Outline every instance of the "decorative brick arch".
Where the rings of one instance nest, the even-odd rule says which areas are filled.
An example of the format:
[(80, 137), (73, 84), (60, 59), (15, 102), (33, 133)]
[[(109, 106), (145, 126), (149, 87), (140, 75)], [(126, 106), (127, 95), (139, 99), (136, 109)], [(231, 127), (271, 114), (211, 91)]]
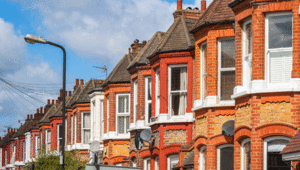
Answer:
[(259, 137), (263, 139), (264, 138), (270, 137), (273, 136), (284, 136), (292, 138), (296, 132), (297, 130), (298, 129), (294, 126), (288, 124), (282, 123), (270, 123), (272, 124), (267, 124), (260, 126), (254, 129), (256, 130)]
[(156, 147), (154, 147), (151, 152), (152, 157), (155, 157), (159, 155), (159, 149)]
[(112, 157), (111, 160), (112, 164), (122, 163), (124, 158), (127, 156), (114, 156), (116, 157)]
[(103, 160), (103, 164), (108, 165), (109, 159), (106, 157), (104, 157)]
[(150, 157), (151, 154), (149, 149), (143, 149), (145, 150), (141, 150), (140, 153), (141, 158), (143, 158), (143, 159), (147, 157)]
[(171, 144), (173, 145), (168, 145), (164, 147), (163, 146), (162, 152), (163, 150), (164, 155), (168, 156), (174, 154), (179, 154), (180, 152), (180, 148), (181, 150), (182, 145), (176, 144)]
[(203, 136), (198, 136), (195, 140), (195, 141), (194, 145), (195, 149), (201, 149), (199, 148), (205, 145), (207, 145), (207, 138)]
[(130, 153), (130, 160), (134, 160), (132, 159), (137, 157), (137, 155), (136, 151), (132, 150)]
[(224, 144), (233, 144), (233, 137), (231, 137), (223, 135), (217, 135), (213, 137), (209, 142), (212, 144), (217, 147)]
[(251, 138), (251, 128), (247, 126), (241, 126), (237, 128), (234, 132), (234, 139), (239, 142), (240, 142), (245, 139), (247, 138)]

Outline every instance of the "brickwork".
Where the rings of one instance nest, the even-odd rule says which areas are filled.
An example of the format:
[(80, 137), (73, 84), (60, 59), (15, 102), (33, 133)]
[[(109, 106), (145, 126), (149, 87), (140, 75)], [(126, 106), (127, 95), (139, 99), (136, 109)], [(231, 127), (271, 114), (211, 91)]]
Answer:
[(227, 116), (221, 115), (217, 116), (215, 116), (213, 120), (214, 123), (212, 127), (213, 127), (214, 131), (213, 129), (213, 134), (216, 135), (221, 134), (222, 132), (222, 126), (226, 121), (230, 120), (234, 120), (234, 115), (227, 115), (229, 116), (225, 115)]
[(195, 135), (192, 136), (195, 137), (196, 137), (200, 135), (203, 136), (207, 136), (207, 117), (202, 117), (198, 119), (196, 119), (195, 123), (195, 127), (196, 127), (194, 131), (195, 131)]
[(164, 131), (164, 146), (172, 144), (182, 144), (182, 145), (186, 144), (186, 139), (187, 137), (186, 130), (166, 130), (168, 131)]
[(244, 105), (246, 106), (239, 107), (236, 109), (235, 116), (235, 128), (237, 128), (243, 125), (250, 126), (251, 124), (251, 106), (249, 105)]
[(151, 135), (153, 135), (153, 139), (155, 139), (155, 142), (154, 146), (159, 146), (160, 140), (160, 133), (159, 132), (155, 132)]

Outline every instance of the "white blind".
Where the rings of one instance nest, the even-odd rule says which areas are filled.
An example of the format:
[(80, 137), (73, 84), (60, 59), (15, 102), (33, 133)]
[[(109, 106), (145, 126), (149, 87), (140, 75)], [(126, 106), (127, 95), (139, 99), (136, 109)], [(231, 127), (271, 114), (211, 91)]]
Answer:
[(290, 81), (292, 68), (292, 52), (290, 51), (284, 51), (282, 52), (271, 52), (270, 55), (270, 83), (286, 83)]

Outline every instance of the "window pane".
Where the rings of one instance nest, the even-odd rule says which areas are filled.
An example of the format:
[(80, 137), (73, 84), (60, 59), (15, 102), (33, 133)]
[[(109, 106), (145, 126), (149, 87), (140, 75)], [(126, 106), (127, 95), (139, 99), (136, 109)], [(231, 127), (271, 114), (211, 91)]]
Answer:
[(171, 68), (171, 89), (172, 91), (177, 90), (185, 90), (187, 89), (186, 85), (187, 87), (187, 67), (174, 67), (176, 68)]
[(183, 93), (175, 93), (171, 94), (172, 98), (172, 115), (184, 115), (186, 110), (186, 93), (182, 92)]
[(234, 168), (233, 169), (234, 159), (234, 151), (233, 147), (225, 147), (220, 150), (220, 169), (223, 170), (233, 170)]
[(248, 24), (247, 24), (245, 29), (247, 30), (245, 30), (246, 36), (246, 42), (245, 40), (246, 46), (246, 50), (245, 48), (246, 55), (251, 54), (252, 52), (252, 24), (250, 23)]
[(88, 113), (84, 113), (83, 116), (83, 128), (90, 128), (91, 121), (90, 120), (90, 114)]
[(90, 130), (83, 130), (84, 134), (83, 136), (84, 138), (84, 144), (88, 144), (90, 140)]
[(130, 121), (129, 116), (126, 116), (126, 134), (128, 132), (129, 126)]
[(63, 134), (63, 129), (62, 125), (59, 125), (59, 138), (60, 138), (64, 137), (62, 136)]
[(151, 117), (152, 103), (148, 103), (148, 124), (150, 121)]
[(125, 111), (125, 96), (119, 96), (119, 100), (118, 103), (119, 101), (118, 112), (120, 113), (124, 113)]
[(147, 85), (148, 87), (147, 91), (148, 89), (148, 94), (147, 99), (150, 100), (151, 100), (151, 78), (148, 78), (148, 85)]
[(282, 83), (289, 82), (291, 77), (292, 67), (292, 52), (290, 51), (284, 51), (280, 52), (271, 52), (270, 55), (270, 83)]
[(235, 67), (235, 41), (233, 40), (224, 40), (222, 41), (221, 42), (221, 68), (226, 68)]
[(250, 153), (251, 149), (251, 145), (250, 142), (246, 142), (248, 143), (244, 144), (244, 153), (241, 154), (244, 154), (244, 158), (243, 162), (244, 160), (244, 164), (243, 167), (244, 165), (244, 170), (250, 170), (251, 164), (251, 155), (250, 157), (251, 151)]
[(292, 47), (292, 16), (291, 14), (289, 15), (284, 15), (270, 16), (269, 19), (269, 48), (277, 48)]
[(124, 123), (125, 117), (123, 116), (118, 116), (118, 133), (124, 133)]
[(201, 66), (202, 68), (202, 81), (201, 79), (202, 83), (202, 91), (200, 92), (204, 93), (200, 95), (202, 95), (202, 99), (204, 99), (207, 95), (206, 87), (207, 75), (207, 65), (206, 61), (207, 51), (207, 46), (206, 44), (202, 46), (202, 62), (203, 62)]
[(233, 94), (233, 90), (235, 86), (235, 71), (227, 71), (225, 72), (221, 72), (221, 100), (231, 100), (231, 95)]
[(129, 110), (129, 96), (127, 95), (125, 97), (126, 107), (126, 111), (128, 114)]

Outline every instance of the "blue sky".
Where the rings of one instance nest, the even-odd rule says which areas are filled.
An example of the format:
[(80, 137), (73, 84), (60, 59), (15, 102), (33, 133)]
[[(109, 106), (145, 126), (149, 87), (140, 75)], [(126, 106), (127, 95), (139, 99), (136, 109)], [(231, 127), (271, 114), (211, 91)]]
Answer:
[[(92, 0), (2, 0), (0, 3), (0, 78), (4, 79), (24, 90), (24, 87), (29, 87), (43, 93), (43, 95), (36, 95), (36, 93), (29, 93), (29, 95), (37, 97), (38, 101), (24, 95), (0, 81), (0, 132), (0, 136), (4, 135), (1, 131), (5, 129), (4, 126), (10, 125), (15, 128), (20, 126), (17, 120), (24, 120), (27, 114), (34, 114), (37, 107), (43, 106), (47, 99), (57, 99), (58, 90), (61, 88), (62, 58), (62, 53), (60, 49), (52, 46), (39, 44), (27, 44), (23, 39), (26, 34), (31, 34), (39, 36), (62, 45), (66, 48), (67, 54), (67, 90), (71, 90), (77, 78), (87, 81), (92, 78), (105, 79), (105, 73), (101, 70), (95, 68), (92, 66), (102, 66), (106, 65), (108, 69), (108, 75), (123, 55), (128, 52), (128, 48), (135, 39), (144, 40), (149, 40), (156, 31), (166, 31), (173, 21), (172, 13), (176, 10), (176, 0)], [(200, 8), (200, 0), (183, 0), (184, 8), (191, 6)]]

